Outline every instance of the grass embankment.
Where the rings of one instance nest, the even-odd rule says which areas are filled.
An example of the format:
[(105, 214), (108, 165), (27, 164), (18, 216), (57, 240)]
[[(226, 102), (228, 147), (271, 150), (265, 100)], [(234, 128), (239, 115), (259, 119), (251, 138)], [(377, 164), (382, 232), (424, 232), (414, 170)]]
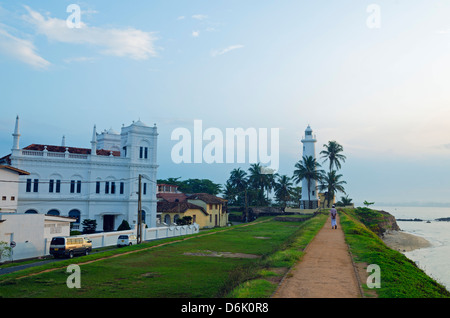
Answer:
[[(420, 269), (412, 261), (402, 254), (390, 248), (371, 230), (382, 217), (377, 211), (364, 208), (356, 209), (343, 209), (339, 211), (341, 225), (344, 231), (346, 240), (354, 257), (355, 262), (359, 263), (376, 264), (380, 267), (381, 288), (373, 289), (371, 291), (375, 290), (379, 298), (445, 298), (450, 297), (450, 292)], [(366, 282), (362, 281), (363, 289), (367, 292), (369, 291)]]
[[(304, 222), (279, 222), (272, 219), (260, 223), (256, 222), (223, 229), (215, 229), (184, 237), (155, 241), (134, 246), (45, 265), (11, 274), (0, 276), (0, 297), (39, 297), (44, 298), (87, 297), (91, 298), (100, 297), (166, 298), (227, 297), (269, 297), (277, 287), (276, 278), (281, 279), (287, 269), (291, 267), (302, 255), (302, 251), (323, 225), (326, 219), (323, 214)], [(66, 272), (67, 265), (78, 263), (81, 267), (81, 288), (67, 288), (66, 281), (70, 274)], [(240, 253), (241, 257), (217, 257), (217, 253)], [(130, 251), (135, 253), (124, 254)]]

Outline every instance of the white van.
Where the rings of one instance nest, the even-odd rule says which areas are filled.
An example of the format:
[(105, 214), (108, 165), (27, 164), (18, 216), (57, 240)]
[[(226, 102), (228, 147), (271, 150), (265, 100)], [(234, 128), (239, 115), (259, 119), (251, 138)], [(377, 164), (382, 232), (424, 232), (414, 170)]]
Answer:
[(118, 238), (117, 243), (117, 247), (133, 245), (133, 244), (137, 244), (137, 239), (136, 235), (130, 235), (126, 234), (128, 235), (120, 235)]
[(78, 237), (53, 237), (50, 246), (50, 254), (56, 258), (62, 256), (73, 258), (74, 255), (78, 254), (87, 255), (91, 252), (92, 248), (92, 241), (86, 238)]

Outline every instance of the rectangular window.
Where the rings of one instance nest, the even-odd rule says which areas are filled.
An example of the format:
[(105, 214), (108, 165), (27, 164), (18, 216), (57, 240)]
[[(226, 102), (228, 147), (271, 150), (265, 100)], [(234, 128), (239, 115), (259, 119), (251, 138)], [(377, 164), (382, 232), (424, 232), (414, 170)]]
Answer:
[(77, 181), (77, 193), (81, 193), (81, 181)]
[(144, 149), (144, 158), (147, 159), (148, 157), (148, 149), (146, 146)]
[(15, 201), (15, 196), (11, 196), (11, 201)]
[(38, 192), (39, 179), (34, 179), (33, 188), (33, 192)]
[(111, 182), (111, 194), (115, 194), (115, 182)]
[(2, 201), (6, 201), (6, 196), (2, 196)]
[(31, 187), (32, 179), (27, 179), (26, 184), (26, 192), (31, 192)]
[(123, 194), (124, 192), (124, 182), (120, 182), (120, 194)]
[(108, 194), (109, 192), (109, 182), (105, 182), (105, 194)]
[(139, 158), (143, 158), (143, 147), (140, 147)]
[(75, 180), (71, 180), (70, 185), (70, 193), (74, 193), (75, 191)]
[(49, 192), (52, 193), (54, 192), (54, 180), (52, 179), (50, 180), (49, 181)]
[(146, 195), (147, 189), (147, 183), (143, 183), (143, 195)]
[(99, 194), (100, 192), (100, 183), (98, 180), (96, 183), (96, 193)]
[(60, 193), (61, 185), (61, 180), (56, 180), (56, 190), (55, 188), (56, 192), (55, 190), (56, 193)]

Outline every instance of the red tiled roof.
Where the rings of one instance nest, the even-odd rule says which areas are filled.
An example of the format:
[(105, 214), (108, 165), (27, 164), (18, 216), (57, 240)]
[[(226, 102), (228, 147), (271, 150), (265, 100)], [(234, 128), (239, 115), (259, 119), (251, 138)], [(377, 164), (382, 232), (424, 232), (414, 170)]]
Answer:
[(201, 207), (197, 205), (185, 201), (183, 202), (174, 202), (160, 201), (158, 202), (157, 203), (157, 212), (176, 213), (184, 213), (186, 210), (191, 209), (196, 209), (200, 210), (206, 215), (208, 215), (206, 211)]
[(187, 198), (187, 200), (201, 200), (207, 203), (216, 204), (221, 204), (227, 202), (227, 200), (221, 198), (207, 193), (194, 193), (196, 194), (189, 195)]
[[(47, 145), (37, 144), (32, 144), (22, 149), (30, 150), (43, 151), (46, 145), (48, 151), (51, 152), (57, 152), (64, 153), (66, 150), (67, 147), (69, 153), (76, 154), (87, 154), (87, 155), (91, 154), (91, 149), (85, 148), (70, 147), (60, 146)], [(109, 156), (111, 151), (107, 150), (99, 149), (97, 149), (96, 154), (99, 155), (105, 156)], [(116, 157), (120, 156), (120, 151), (112, 151), (113, 156), (117, 156)]]
[(10, 166), (6, 165), (0, 165), (0, 169), (6, 169), (16, 172), (20, 175), (30, 175), (30, 173), (26, 171)]
[(0, 163), (7, 163), (5, 164), (10, 165), (11, 163), (11, 154), (9, 154), (1, 158), (0, 159)]

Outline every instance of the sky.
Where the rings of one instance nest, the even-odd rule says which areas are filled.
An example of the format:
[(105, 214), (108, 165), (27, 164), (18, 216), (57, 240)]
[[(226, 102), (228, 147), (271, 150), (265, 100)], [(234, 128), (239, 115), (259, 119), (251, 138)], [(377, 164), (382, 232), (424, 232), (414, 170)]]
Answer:
[(179, 127), (194, 132), (194, 120), (201, 120), (203, 129), (212, 128), (224, 132), (229, 128), (279, 129), (279, 173), (292, 176), (295, 164), (302, 156), (301, 140), (309, 124), (317, 137), (316, 154), (320, 163), (319, 153), (328, 141), (334, 140), (342, 145), (347, 158), (340, 171), (346, 183), (346, 192), (358, 206), (365, 200), (381, 204), (450, 204), (450, 27), (450, 2), (437, 0), (371, 1), (234, 0), (140, 1), (0, 1), (0, 157), (10, 153), (16, 115), (20, 117), (21, 148), (33, 143), (60, 145), (63, 134), (69, 146), (89, 148), (93, 125), (100, 131), (112, 128), (117, 131), (137, 120), (158, 128), (158, 177), (205, 178), (224, 185), (234, 167), (248, 168), (251, 163), (175, 163), (170, 153), (177, 141), (171, 139), (171, 133)]

